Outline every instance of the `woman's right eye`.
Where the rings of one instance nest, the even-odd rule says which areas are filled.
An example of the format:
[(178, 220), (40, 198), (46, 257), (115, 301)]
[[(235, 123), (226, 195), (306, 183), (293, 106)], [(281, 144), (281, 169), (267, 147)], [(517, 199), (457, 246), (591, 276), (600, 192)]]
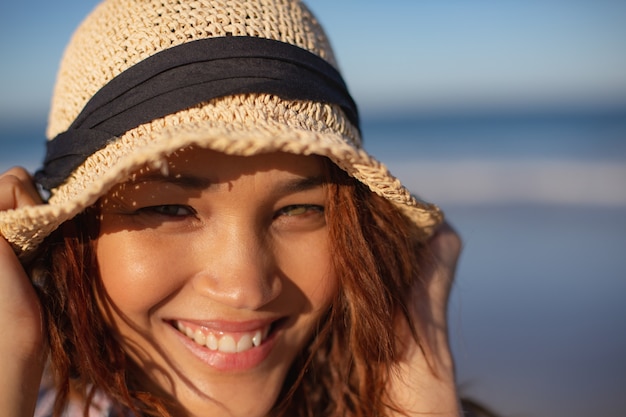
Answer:
[(166, 205), (158, 205), (146, 207), (137, 210), (137, 214), (152, 214), (161, 216), (177, 218), (195, 215), (195, 211), (191, 207), (183, 205), (171, 204)]

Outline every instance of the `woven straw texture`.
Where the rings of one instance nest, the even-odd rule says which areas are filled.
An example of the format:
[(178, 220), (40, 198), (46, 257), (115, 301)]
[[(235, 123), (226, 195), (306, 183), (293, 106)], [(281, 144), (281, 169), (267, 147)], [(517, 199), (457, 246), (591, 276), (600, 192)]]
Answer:
[[(153, 121), (131, 130), (87, 159), (64, 184), (54, 190), (48, 204), (0, 212), (0, 232), (22, 256), (28, 255), (57, 227), (92, 204), (115, 184), (126, 179), (132, 172), (146, 165), (159, 166), (166, 155), (186, 146), (196, 145), (235, 155), (248, 155), (276, 151), (327, 156), (350, 175), (365, 183), (372, 191), (388, 199), (415, 222), (423, 238), (428, 237), (442, 220), (442, 214), (436, 206), (416, 200), (385, 167), (362, 149), (358, 130), (352, 126), (338, 106), (304, 101), (290, 101), (266, 94), (250, 94), (215, 99)], [(93, 94), (126, 69), (160, 51), (192, 40), (220, 36), (256, 36), (293, 44), (316, 54), (336, 66), (336, 62), (325, 34), (308, 9), (298, 1), (281, 0), (230, 1), (208, 0), (195, 1), (171, 0), (108, 0), (98, 6), (76, 31), (63, 57), (54, 92), (47, 134), (49, 140), (67, 129)]]
[(325, 34), (317, 21), (302, 3), (286, 0), (235, 1), (205, 0), (195, 1), (111, 0), (100, 4), (75, 33), (61, 63), (60, 72), (54, 92), (47, 136), (51, 138), (66, 130), (92, 96), (109, 81), (131, 66), (162, 50), (197, 39), (224, 36), (251, 36), (277, 40), (295, 45), (314, 53), (336, 66), (335, 59)]

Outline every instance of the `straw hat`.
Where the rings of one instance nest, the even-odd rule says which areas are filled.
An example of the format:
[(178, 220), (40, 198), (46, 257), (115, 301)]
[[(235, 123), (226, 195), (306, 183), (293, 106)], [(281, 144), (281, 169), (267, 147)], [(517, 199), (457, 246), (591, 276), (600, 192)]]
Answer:
[(0, 212), (0, 232), (21, 256), (29, 254), (58, 226), (93, 204), (112, 187), (146, 164), (158, 166), (168, 154), (184, 147), (195, 145), (234, 155), (249, 155), (276, 151), (326, 156), (345, 171), (394, 204), (416, 224), (423, 238), (428, 237), (443, 219), (439, 208), (414, 198), (387, 169), (362, 148), (356, 108), (336, 68), (335, 58), (323, 30), (307, 8), (296, 0), (106, 0), (91, 13), (74, 34), (63, 57), (54, 92), (47, 133), (48, 152), (44, 166), (36, 175), (37, 182), (51, 193), (47, 204)]

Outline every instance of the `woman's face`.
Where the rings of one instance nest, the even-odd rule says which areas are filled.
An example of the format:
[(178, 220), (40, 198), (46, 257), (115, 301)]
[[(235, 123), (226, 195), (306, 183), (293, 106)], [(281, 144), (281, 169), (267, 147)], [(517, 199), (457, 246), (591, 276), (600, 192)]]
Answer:
[(264, 416), (274, 404), (291, 363), (307, 342), (319, 318), (327, 309), (336, 290), (336, 279), (332, 271), (324, 210), (327, 198), (323, 184), (323, 165), (318, 158), (278, 153), (246, 157), (230, 156), (194, 147), (169, 158), (167, 176), (159, 169), (141, 171), (130, 181), (115, 188), (102, 199), (100, 235), (96, 245), (98, 264), (106, 295), (100, 305), (111, 313), (111, 325), (117, 328), (124, 348), (142, 370), (143, 387), (174, 399), (178, 404), (177, 415)]

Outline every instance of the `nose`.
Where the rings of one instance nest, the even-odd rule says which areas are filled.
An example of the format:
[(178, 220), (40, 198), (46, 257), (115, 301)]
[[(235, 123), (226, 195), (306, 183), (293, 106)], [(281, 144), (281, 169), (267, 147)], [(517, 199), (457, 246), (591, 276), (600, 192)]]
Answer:
[(266, 305), (279, 296), (282, 289), (282, 282), (279, 275), (271, 245), (268, 239), (267, 234), (248, 225), (231, 223), (222, 223), (217, 230), (207, 231), (207, 236), (199, 248), (195, 248), (196, 253), (194, 257), (200, 266), (192, 280), (192, 285), (195, 291), (216, 302), (238, 309), (257, 310)]

